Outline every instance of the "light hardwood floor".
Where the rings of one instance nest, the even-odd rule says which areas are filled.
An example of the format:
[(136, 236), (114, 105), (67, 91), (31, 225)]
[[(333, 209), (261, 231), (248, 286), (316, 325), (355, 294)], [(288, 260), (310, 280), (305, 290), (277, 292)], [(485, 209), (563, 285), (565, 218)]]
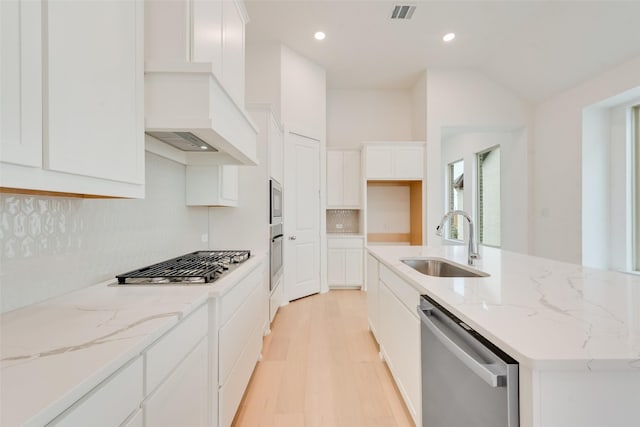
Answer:
[(272, 332), (264, 339), (263, 358), (256, 367), (233, 424), (238, 427), (362, 427), (413, 426), (411, 418), (385, 364), (378, 357), (378, 347), (368, 328), (364, 293), (356, 290), (338, 290), (297, 300), (280, 309), (272, 325)]

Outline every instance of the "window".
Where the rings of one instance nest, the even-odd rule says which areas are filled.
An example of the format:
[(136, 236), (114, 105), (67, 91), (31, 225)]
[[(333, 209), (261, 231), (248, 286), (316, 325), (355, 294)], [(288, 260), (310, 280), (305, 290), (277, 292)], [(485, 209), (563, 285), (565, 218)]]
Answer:
[(495, 247), (500, 247), (501, 243), (501, 228), (500, 213), (501, 209), (500, 174), (500, 147), (498, 146), (477, 154), (478, 186), (477, 202), (478, 204), (478, 234), (479, 242), (485, 245)]
[(633, 125), (632, 129), (634, 169), (634, 181), (632, 186), (634, 197), (634, 232), (634, 247), (633, 254), (634, 264), (633, 269), (640, 272), (640, 105), (636, 105), (632, 110), (633, 114)]
[[(448, 165), (448, 204), (449, 210), (463, 210), (464, 184), (464, 160), (459, 160)], [(457, 215), (450, 219), (447, 238), (453, 240), (464, 240), (464, 226), (461, 216)]]

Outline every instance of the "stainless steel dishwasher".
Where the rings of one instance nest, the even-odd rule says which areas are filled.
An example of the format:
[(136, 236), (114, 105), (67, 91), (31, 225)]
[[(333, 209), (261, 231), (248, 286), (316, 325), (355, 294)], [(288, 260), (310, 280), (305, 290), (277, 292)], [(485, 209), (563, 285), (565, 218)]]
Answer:
[(518, 377), (518, 363), (463, 322), (427, 296), (422, 295), (418, 309), (421, 320), (422, 413), (422, 427), (519, 427)]

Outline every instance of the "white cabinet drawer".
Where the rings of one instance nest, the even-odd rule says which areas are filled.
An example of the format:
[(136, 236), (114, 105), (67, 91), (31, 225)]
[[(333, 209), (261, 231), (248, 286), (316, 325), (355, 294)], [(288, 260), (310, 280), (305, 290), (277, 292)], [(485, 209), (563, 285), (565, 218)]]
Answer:
[(258, 267), (247, 276), (241, 280), (241, 282), (225, 295), (222, 298), (221, 305), (220, 324), (224, 325), (238, 308), (247, 298), (251, 294), (253, 289), (264, 280), (266, 280), (264, 267), (264, 263), (261, 263)]
[(143, 404), (145, 415), (145, 426), (150, 427), (174, 427), (178, 426), (203, 427), (207, 426), (208, 400), (208, 341), (205, 337), (190, 354), (184, 359), (167, 379)]
[(379, 272), (380, 280), (386, 284), (389, 288), (411, 313), (414, 317), (418, 318), (417, 307), (419, 304), (420, 293), (414, 288), (403, 280), (384, 265), (380, 263)]
[(262, 327), (256, 327), (246, 341), (246, 345), (244, 349), (225, 384), (220, 387), (218, 396), (219, 400), (219, 422), (218, 427), (229, 427), (231, 424), (259, 357), (262, 344)]
[(333, 238), (329, 237), (327, 240), (327, 245), (329, 249), (336, 248), (342, 248), (346, 249), (351, 248), (364, 248), (364, 237), (347, 237)]
[(175, 327), (156, 341), (154, 344), (149, 347), (145, 353), (146, 368), (145, 373), (146, 382), (145, 395), (149, 395), (171, 372), (179, 363), (195, 346), (206, 334), (208, 329), (208, 307), (206, 303), (183, 320)]
[(143, 365), (141, 356), (137, 358), (121, 369), (95, 388), (58, 417), (49, 425), (59, 427), (63, 426), (76, 427), (82, 426), (103, 427), (119, 426), (138, 408), (143, 396)]
[(266, 297), (264, 289), (260, 286), (256, 286), (249, 297), (228, 322), (219, 330), (219, 385), (225, 384), (235, 364), (238, 360), (243, 350), (247, 344), (246, 339), (256, 327), (263, 326), (261, 319), (263, 311), (263, 307)]

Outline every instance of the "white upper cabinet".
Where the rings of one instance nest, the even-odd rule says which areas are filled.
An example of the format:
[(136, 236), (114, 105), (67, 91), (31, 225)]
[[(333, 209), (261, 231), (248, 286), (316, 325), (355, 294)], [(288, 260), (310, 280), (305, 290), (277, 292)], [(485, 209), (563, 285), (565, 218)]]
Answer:
[(41, 26), (40, 7), (38, 3), (14, 0), (0, 1), (0, 72), (2, 77), (0, 81), (0, 123), (1, 161), (21, 165), (37, 167), (42, 166), (42, 118), (41, 39), (42, 35)]
[(365, 171), (366, 179), (371, 180), (422, 180), (424, 173), (424, 142), (390, 142), (388, 143), (365, 143)]
[[(244, 94), (245, 78), (245, 25), (248, 19), (243, 0), (146, 0), (145, 5), (145, 129), (151, 136), (170, 145), (171, 149), (178, 152), (174, 157), (186, 157), (186, 164), (240, 164), (255, 165), (257, 161), (256, 135), (258, 131), (245, 110)], [(159, 154), (165, 150), (148, 143), (148, 149)], [(206, 144), (214, 148), (218, 152), (205, 152), (199, 149)]]
[(359, 208), (361, 196), (360, 188), (361, 184), (360, 151), (356, 150), (327, 150), (327, 207), (331, 208), (335, 207), (346, 208)]
[(142, 96), (143, 80), (142, 8), (139, 1), (111, 2), (60, 1), (47, 3), (45, 18), (47, 22), (44, 83), (45, 87), (45, 150), (48, 154), (45, 166), (51, 170), (132, 183), (142, 183), (144, 179), (143, 124)]
[(245, 69), (245, 23), (246, 19), (242, 4), (232, 0), (223, 0), (223, 24), (222, 47), (222, 73), (223, 83), (234, 100), (240, 105), (244, 105)]
[(143, 2), (96, 2), (74, 1), (45, 2), (8, 0), (0, 3), (2, 42), (2, 83), (1, 88), (2, 108), (0, 112), (2, 161), (0, 176), (4, 188), (118, 197), (144, 197), (143, 54)]
[(238, 166), (234, 165), (201, 166), (193, 165), (187, 165), (186, 174), (186, 204), (189, 206), (225, 206), (234, 207), (238, 205), (238, 189), (239, 185)]
[(282, 185), (283, 182), (283, 166), (284, 144), (284, 136), (280, 126), (276, 118), (275, 118), (272, 112), (269, 122), (268, 143), (268, 147), (270, 162), (270, 176)]

